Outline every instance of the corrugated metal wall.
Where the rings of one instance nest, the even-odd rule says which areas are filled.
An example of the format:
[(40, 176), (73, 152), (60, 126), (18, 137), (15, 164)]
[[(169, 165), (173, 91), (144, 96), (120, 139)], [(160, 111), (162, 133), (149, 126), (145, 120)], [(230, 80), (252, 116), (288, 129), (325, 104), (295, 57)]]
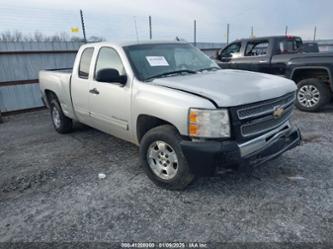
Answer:
[(44, 106), (41, 99), (38, 83), (38, 72), (43, 69), (68, 68), (72, 67), (76, 53), (81, 44), (78, 42), (0, 42), (0, 108), (1, 112), (8, 112), (40, 107)]

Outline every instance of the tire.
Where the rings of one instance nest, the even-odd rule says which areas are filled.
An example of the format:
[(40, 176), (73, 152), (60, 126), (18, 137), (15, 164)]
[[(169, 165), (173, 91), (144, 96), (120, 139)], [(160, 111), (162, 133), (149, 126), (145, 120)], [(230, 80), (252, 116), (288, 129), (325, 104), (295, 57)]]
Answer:
[(72, 119), (69, 118), (65, 116), (59, 103), (57, 100), (58, 99), (53, 98), (50, 102), (50, 109), (51, 119), (54, 127), (57, 132), (63, 134), (68, 133), (72, 131), (73, 125)]
[(181, 137), (177, 130), (172, 125), (163, 125), (152, 129), (147, 132), (142, 139), (140, 145), (140, 159), (144, 170), (147, 175), (157, 186), (172, 190), (183, 190), (194, 180), (194, 176), (190, 170), (189, 166), (180, 146)]
[(330, 102), (331, 96), (331, 94), (329, 86), (317, 79), (307, 79), (300, 81), (297, 85), (298, 87), (296, 101), (296, 107), (301, 110), (307, 112), (314, 112), (318, 111), (325, 105)]

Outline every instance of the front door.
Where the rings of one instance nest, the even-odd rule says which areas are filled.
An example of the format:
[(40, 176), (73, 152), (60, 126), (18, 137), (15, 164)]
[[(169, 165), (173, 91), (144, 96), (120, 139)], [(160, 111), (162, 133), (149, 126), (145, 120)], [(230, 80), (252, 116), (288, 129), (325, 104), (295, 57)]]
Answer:
[(238, 65), (237, 63), (240, 56), (242, 42), (236, 42), (229, 45), (220, 52), (219, 59), (218, 63), (221, 68), (226, 69), (238, 69)]
[(121, 59), (116, 50), (110, 47), (101, 47), (96, 60), (96, 65), (94, 75), (94, 79), (91, 81), (89, 94), (90, 112), (91, 120), (94, 127), (105, 132), (126, 140), (130, 139), (129, 125), (130, 119), (130, 109), (131, 89), (128, 81), (127, 84), (123, 85), (116, 83), (96, 82), (95, 77), (99, 70), (112, 68), (118, 70), (120, 75), (127, 75)]

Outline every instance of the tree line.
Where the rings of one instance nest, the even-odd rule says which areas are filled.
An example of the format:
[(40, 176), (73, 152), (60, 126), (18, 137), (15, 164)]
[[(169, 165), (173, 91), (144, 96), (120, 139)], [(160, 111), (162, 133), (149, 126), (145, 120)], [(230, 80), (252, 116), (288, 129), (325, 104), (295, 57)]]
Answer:
[[(33, 32), (35, 33), (30, 33), (26, 34), (16, 30), (17, 31), (4, 31), (0, 33), (0, 42), (61, 42), (68, 41), (83, 42), (84, 40), (83, 38), (76, 36), (70, 36), (68, 33), (64, 32), (58, 33), (51, 35), (47, 35), (41, 32), (37, 31)], [(102, 37), (96, 36), (91, 36), (86, 40), (89, 42), (95, 42), (104, 41), (106, 40)]]

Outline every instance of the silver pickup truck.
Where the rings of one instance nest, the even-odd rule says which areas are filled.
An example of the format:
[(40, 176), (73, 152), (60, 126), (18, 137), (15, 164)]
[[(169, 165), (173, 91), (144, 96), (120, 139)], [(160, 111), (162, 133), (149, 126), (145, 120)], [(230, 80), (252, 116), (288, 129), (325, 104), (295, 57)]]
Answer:
[(60, 133), (71, 132), (73, 121), (77, 121), (132, 143), (139, 145), (142, 165), (149, 178), (159, 186), (170, 189), (183, 189), (197, 176), (214, 174), (221, 168), (232, 168), (242, 166), (257, 165), (269, 160), (298, 145), (301, 139), (300, 132), (290, 122), (294, 104), (296, 87), (293, 81), (272, 75), (233, 70), (222, 70), (200, 50), (185, 42), (147, 42), (143, 43), (105, 43), (87, 44), (81, 47), (77, 55), (72, 71), (60, 70), (41, 71), (39, 75), (40, 87), (43, 98), (50, 111), (54, 128)]

